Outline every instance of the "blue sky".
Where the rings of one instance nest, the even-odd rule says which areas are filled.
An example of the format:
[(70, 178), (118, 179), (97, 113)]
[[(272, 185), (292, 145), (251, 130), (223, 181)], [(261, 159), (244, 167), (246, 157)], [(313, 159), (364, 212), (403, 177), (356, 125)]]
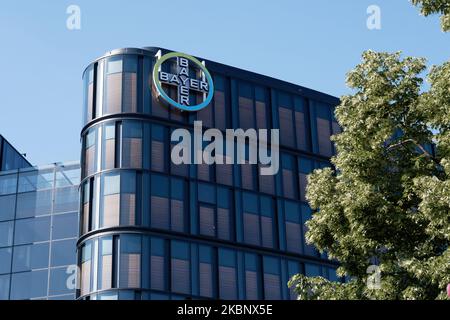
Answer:
[[(381, 51), (403, 51), (405, 55), (428, 57), (429, 64), (440, 64), (450, 58), (450, 33), (441, 33), (438, 16), (425, 18), (406, 0), (278, 0), (176, 1), (131, 0), (125, 1), (46, 0), (34, 1), (1, 1), (0, 8), (0, 39), (1, 43), (0, 70), (0, 132), (35, 164), (40, 164), (79, 159), (82, 94), (81, 73), (92, 60), (110, 50), (122, 47), (160, 46), (268, 75), (338, 96), (348, 93), (345, 83), (345, 74), (359, 62), (362, 51), (369, 49)], [(71, 31), (66, 28), (66, 7), (76, 3), (81, 9), (81, 30)], [(370, 30), (366, 27), (367, 7), (374, 4), (381, 8), (381, 30)]]

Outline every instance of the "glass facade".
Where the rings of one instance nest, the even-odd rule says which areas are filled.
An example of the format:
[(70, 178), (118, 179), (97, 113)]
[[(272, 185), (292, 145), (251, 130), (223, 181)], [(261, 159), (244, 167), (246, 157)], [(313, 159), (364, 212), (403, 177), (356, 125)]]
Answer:
[[(161, 103), (151, 88), (151, 76), (158, 48), (116, 50), (92, 63), (84, 72), (84, 127), (82, 131), (82, 169), (80, 191), (80, 237), (78, 243), (78, 259), (80, 287), (76, 294), (79, 299), (289, 299), (296, 298), (286, 285), (289, 278), (297, 272), (318, 275), (340, 282), (335, 273), (336, 263), (328, 260), (304, 241), (305, 223), (312, 215), (305, 198), (306, 176), (315, 169), (329, 166), (329, 158), (335, 151), (330, 136), (340, 130), (332, 115), (338, 99), (318, 92), (213, 62), (205, 62), (214, 80), (214, 97), (210, 105), (198, 112), (182, 112)], [(259, 175), (260, 165), (254, 164), (175, 165), (170, 158), (172, 148), (171, 133), (181, 127), (192, 131), (195, 120), (201, 120), (205, 128), (280, 129), (280, 170), (276, 176)], [(192, 93), (189, 100), (195, 105), (202, 98)], [(166, 91), (172, 97), (177, 91), (167, 86)], [(191, 68), (190, 72), (194, 74), (199, 71)]]
[(34, 167), (0, 172), (0, 300), (45, 299), (74, 299), (76, 286), (76, 243), (78, 235), (78, 220), (80, 168), (79, 163), (65, 163), (42, 167)]
[(5, 171), (22, 168), (31, 167), (31, 165), (22, 154), (19, 153), (4, 137), (0, 135), (0, 171)]

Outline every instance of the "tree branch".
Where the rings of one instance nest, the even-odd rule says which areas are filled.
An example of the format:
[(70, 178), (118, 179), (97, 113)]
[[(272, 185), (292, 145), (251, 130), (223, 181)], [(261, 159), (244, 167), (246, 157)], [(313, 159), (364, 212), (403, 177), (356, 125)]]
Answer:
[(433, 161), (434, 161), (436, 165), (441, 166), (441, 165), (438, 159), (437, 159), (426, 150), (423, 146), (418, 143), (413, 139), (408, 139), (399, 142), (395, 144), (391, 145), (387, 147), (387, 151), (388, 151), (395, 148), (400, 146), (404, 147), (404, 145), (408, 143), (412, 143), (418, 148), (429, 158)]

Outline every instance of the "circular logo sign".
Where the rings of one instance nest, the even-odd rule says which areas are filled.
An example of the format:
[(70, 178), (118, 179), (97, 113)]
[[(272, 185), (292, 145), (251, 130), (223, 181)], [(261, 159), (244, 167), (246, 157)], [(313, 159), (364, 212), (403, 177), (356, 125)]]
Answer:
[[(214, 87), (212, 78), (209, 72), (206, 68), (204, 64), (194, 57), (186, 54), (175, 52), (171, 52), (160, 57), (156, 62), (153, 71), (153, 83), (159, 97), (171, 105), (183, 111), (197, 111), (207, 106), (212, 100), (214, 92)], [(162, 71), (162, 65), (170, 59), (176, 59), (176, 73)], [(203, 102), (196, 105), (190, 105), (190, 93), (193, 92), (203, 94)], [(162, 86), (163, 84), (177, 88), (177, 101), (169, 96)], [(189, 69), (192, 65), (203, 75), (199, 79), (190, 77)]]

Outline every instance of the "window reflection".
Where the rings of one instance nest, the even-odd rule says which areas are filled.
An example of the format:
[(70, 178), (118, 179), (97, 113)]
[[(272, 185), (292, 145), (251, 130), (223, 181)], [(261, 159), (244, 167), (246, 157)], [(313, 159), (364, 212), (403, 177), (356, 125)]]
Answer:
[(84, 175), (82, 176), (87, 176), (93, 174), (96, 170), (96, 146), (97, 134), (97, 130), (98, 129), (94, 128), (89, 130), (85, 137), (85, 142), (84, 165)]

